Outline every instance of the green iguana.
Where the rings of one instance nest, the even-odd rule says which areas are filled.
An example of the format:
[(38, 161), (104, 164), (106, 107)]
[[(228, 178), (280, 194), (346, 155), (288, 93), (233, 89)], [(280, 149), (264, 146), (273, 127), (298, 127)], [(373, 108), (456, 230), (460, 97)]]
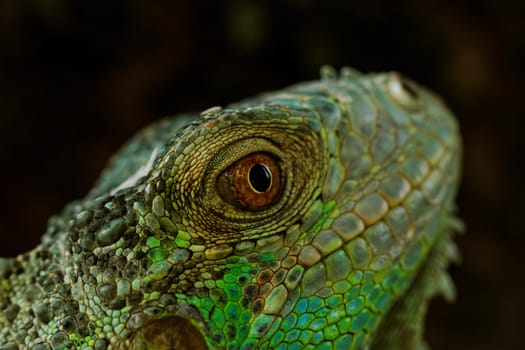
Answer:
[(331, 68), (324, 69), (320, 81), (305, 82), (221, 108), (215, 107), (198, 114), (163, 120), (139, 133), (112, 159), (94, 188), (85, 198), (68, 204), (61, 214), (51, 218), (41, 244), (31, 251), (13, 258), (0, 259), (0, 350), (96, 349), (412, 349), (424, 347), (422, 336), (425, 312), (430, 299), (439, 292), (453, 298), (453, 286), (445, 270), (456, 254), (452, 238), (460, 223), (454, 216), (454, 199), (459, 181), (461, 148), (456, 120), (435, 94), (396, 73), (365, 75), (344, 67), (339, 77)]

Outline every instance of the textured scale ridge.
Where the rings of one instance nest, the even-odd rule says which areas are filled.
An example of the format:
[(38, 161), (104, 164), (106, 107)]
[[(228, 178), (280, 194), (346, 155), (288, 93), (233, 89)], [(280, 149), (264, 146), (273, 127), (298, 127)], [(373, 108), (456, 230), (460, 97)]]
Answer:
[(112, 159), (87, 197), (68, 204), (61, 213), (51, 218), (41, 244), (33, 250), (13, 258), (0, 258), (0, 350), (114, 349), (416, 349), (424, 347), (423, 334), (424, 319), (429, 300), (439, 294), (453, 300), (454, 288), (445, 268), (458, 256), (452, 237), (461, 225), (454, 215), (454, 202), (460, 175), (461, 142), (456, 120), (440, 99), (430, 91), (396, 73), (363, 74), (346, 67), (339, 74), (330, 67), (322, 67), (321, 79), (267, 93), (224, 107), (215, 107), (198, 114), (163, 120), (138, 133)]

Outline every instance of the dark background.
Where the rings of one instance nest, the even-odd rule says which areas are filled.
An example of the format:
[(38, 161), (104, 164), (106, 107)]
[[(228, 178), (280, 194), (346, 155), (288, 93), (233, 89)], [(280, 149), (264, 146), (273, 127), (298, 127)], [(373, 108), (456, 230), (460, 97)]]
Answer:
[(458, 116), (464, 139), (464, 177), (458, 201), (460, 214), (468, 230), (458, 239), (464, 263), (451, 269), (458, 288), (457, 303), (450, 305), (439, 299), (432, 303), (426, 336), (434, 349), (517, 349), (522, 343), (525, 323), (524, 246), (525, 189), (523, 163), (525, 147), (525, 47), (524, 4), (508, 1), (299, 1), (216, 1), (208, 3), (160, 0), (110, 1), (0, 0), (0, 256), (11, 256), (33, 248), (45, 230), (47, 218), (71, 200), (85, 195), (110, 155), (137, 130), (164, 115), (198, 110), (231, 102), (259, 92), (318, 77), (319, 65), (328, 63), (338, 68), (347, 64), (363, 71), (398, 70), (439, 92)]

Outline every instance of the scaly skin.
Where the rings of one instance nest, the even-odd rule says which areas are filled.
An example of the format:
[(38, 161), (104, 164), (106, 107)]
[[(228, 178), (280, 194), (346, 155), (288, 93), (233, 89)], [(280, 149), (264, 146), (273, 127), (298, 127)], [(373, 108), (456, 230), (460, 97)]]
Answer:
[[(212, 108), (196, 118), (189, 116), (160, 122), (139, 134), (114, 157), (93, 190), (84, 199), (68, 204), (61, 214), (52, 218), (41, 244), (32, 251), (11, 259), (0, 259), (0, 349), (201, 349), (308, 349), (421, 348), (424, 316), (429, 299), (439, 292), (451, 296), (452, 286), (444, 270), (455, 253), (451, 237), (458, 223), (453, 217), (454, 199), (459, 179), (460, 143), (456, 121), (437, 96), (394, 73), (365, 75), (344, 68), (340, 77), (326, 68), (320, 81), (307, 82), (238, 103), (224, 109)], [(227, 169), (256, 154), (264, 154), (277, 163), (270, 186), (278, 186), (277, 196), (264, 206), (249, 206), (250, 200), (238, 200), (239, 189), (236, 184), (220, 187)], [(265, 188), (253, 195), (268, 195)]]

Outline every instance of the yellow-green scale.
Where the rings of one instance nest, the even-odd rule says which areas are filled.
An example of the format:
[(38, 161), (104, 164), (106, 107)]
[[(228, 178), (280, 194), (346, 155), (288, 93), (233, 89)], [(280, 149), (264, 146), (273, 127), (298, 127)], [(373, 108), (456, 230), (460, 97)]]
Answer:
[(205, 335), (209, 343), (220, 346), (227, 346), (228, 349), (239, 349), (240, 346), (247, 338), (249, 330), (249, 322), (252, 317), (251, 303), (247, 298), (243, 296), (242, 288), (247, 285), (253, 280), (249, 270), (255, 268), (255, 264), (233, 264), (231, 263), (226, 265), (228, 271), (221, 280), (215, 280), (215, 288), (209, 290), (209, 296), (205, 297), (194, 296), (188, 296), (181, 294), (176, 295), (180, 301), (184, 301), (197, 307), (203, 318), (207, 320), (207, 325), (210, 329), (210, 333)]
[(358, 348), (371, 336), (371, 332), (377, 327), (380, 315), (387, 311), (400, 291), (406, 289), (410, 281), (410, 275), (408, 270), (412, 270), (420, 262), (403, 259), (389, 268), (387, 272), (353, 271), (346, 279), (333, 284), (333, 294), (324, 298), (316, 295), (298, 298), (288, 314), (281, 315), (253, 314), (252, 309), (253, 304), (243, 295), (242, 287), (251, 284), (251, 269), (256, 268), (256, 264), (240, 265), (230, 264), (229, 272), (220, 280), (216, 280), (216, 288), (209, 290), (209, 297), (178, 295), (179, 300), (196, 306), (207, 323), (210, 332), (207, 336), (208, 342), (217, 346), (225, 346), (229, 349), (249, 349), (256, 344), (260, 344), (260, 349), (303, 349), (313, 345), (317, 349), (347, 349), (351, 346)]

